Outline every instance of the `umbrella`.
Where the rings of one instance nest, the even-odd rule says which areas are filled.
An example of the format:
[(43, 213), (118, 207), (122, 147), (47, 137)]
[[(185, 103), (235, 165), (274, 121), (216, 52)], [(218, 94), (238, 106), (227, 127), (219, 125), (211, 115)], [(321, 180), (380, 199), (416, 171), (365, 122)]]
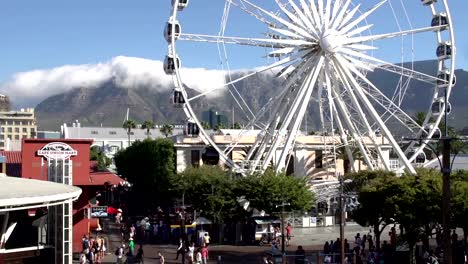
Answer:
[(199, 217), (197, 218), (196, 218), (194, 222), (193, 223), (193, 224), (200, 225), (208, 224), (212, 224), (212, 222), (206, 218), (204, 217)]

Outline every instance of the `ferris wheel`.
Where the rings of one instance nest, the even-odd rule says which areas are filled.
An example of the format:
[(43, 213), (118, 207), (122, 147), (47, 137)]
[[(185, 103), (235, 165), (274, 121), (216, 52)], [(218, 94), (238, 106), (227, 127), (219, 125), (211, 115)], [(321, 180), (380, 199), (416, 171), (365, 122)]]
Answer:
[[(370, 0), (246, 0), (204, 1), (172, 0), (171, 12), (163, 34), (169, 46), (163, 70), (174, 79), (173, 104), (183, 110), (187, 117), (185, 133), (189, 136), (199, 137), (218, 152), (225, 164), (243, 172), (262, 171), (274, 163), (277, 171), (285, 169), (300, 137), (307, 134), (307, 122), (313, 114), (319, 122), (317, 131), (323, 145), (321, 149), (335, 157), (339, 148), (346, 155), (353, 171), (357, 152), (368, 169), (407, 170), (414, 174), (416, 166), (423, 166), (430, 161), (424, 151), (430, 141), (442, 136), (439, 124), (444, 116), (451, 111), (449, 100), (455, 81), (455, 43), (449, 7), (446, 0)], [(202, 123), (202, 109), (210, 108), (210, 102), (220, 93), (233, 104), (238, 120), (242, 120), (243, 126), (228, 142), (217, 142)], [(185, 56), (208, 68), (207, 59), (215, 57), (218, 72), (225, 74), (225, 82), (197, 91), (187, 86), (182, 61)], [(232, 152), (243, 144), (241, 138), (256, 130), (254, 138), (243, 157), (249, 166), (243, 166), (234, 160)], [(252, 79), (267, 98), (245, 98), (245, 81)], [(424, 105), (424, 119), (416, 120), (414, 113), (404, 109), (416, 102)], [(375, 77), (376, 72), (392, 78), (391, 90), (382, 88), (382, 81)], [(262, 87), (263, 75), (270, 77), (279, 88), (272, 94), (269, 90), (271, 82)], [(390, 164), (388, 155), (383, 149), (384, 142), (392, 151), (392, 155), (398, 162), (396, 168)], [(416, 60), (432, 58), (431, 68), (419, 69)], [(402, 136), (422, 139), (401, 144)]]

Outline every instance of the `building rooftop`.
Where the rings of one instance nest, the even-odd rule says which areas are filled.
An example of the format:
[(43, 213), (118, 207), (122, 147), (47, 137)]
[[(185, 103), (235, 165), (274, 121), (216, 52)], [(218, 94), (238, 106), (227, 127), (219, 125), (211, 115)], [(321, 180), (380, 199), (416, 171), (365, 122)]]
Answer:
[[(128, 138), (127, 131), (126, 129), (119, 127), (67, 127), (67, 132), (66, 138), (77, 138), (100, 139), (117, 139)], [(136, 128), (130, 131), (134, 134), (130, 135), (132, 141), (135, 140), (143, 140), (147, 138), (146, 129)], [(150, 130), (150, 138), (166, 137), (161, 133), (159, 128), (155, 128)], [(183, 129), (178, 128), (174, 128), (172, 135), (176, 135), (183, 134)]]

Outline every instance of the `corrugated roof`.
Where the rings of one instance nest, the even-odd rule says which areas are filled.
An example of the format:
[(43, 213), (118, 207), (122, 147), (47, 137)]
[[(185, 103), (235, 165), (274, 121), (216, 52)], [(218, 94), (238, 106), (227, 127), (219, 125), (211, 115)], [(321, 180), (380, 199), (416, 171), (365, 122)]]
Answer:
[(17, 177), (22, 177), (22, 167), (21, 169), (22, 160), (21, 151), (0, 151), (0, 155), (5, 156), (6, 158), (6, 173), (8, 176)]

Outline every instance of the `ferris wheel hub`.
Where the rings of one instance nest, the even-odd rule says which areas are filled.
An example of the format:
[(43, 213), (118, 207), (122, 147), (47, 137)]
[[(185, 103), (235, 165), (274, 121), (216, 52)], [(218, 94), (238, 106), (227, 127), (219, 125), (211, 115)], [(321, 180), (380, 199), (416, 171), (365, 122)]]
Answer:
[(341, 45), (341, 36), (338, 35), (336, 31), (332, 30), (328, 31), (325, 31), (320, 40), (319, 41), (319, 45), (324, 52), (334, 54)]

